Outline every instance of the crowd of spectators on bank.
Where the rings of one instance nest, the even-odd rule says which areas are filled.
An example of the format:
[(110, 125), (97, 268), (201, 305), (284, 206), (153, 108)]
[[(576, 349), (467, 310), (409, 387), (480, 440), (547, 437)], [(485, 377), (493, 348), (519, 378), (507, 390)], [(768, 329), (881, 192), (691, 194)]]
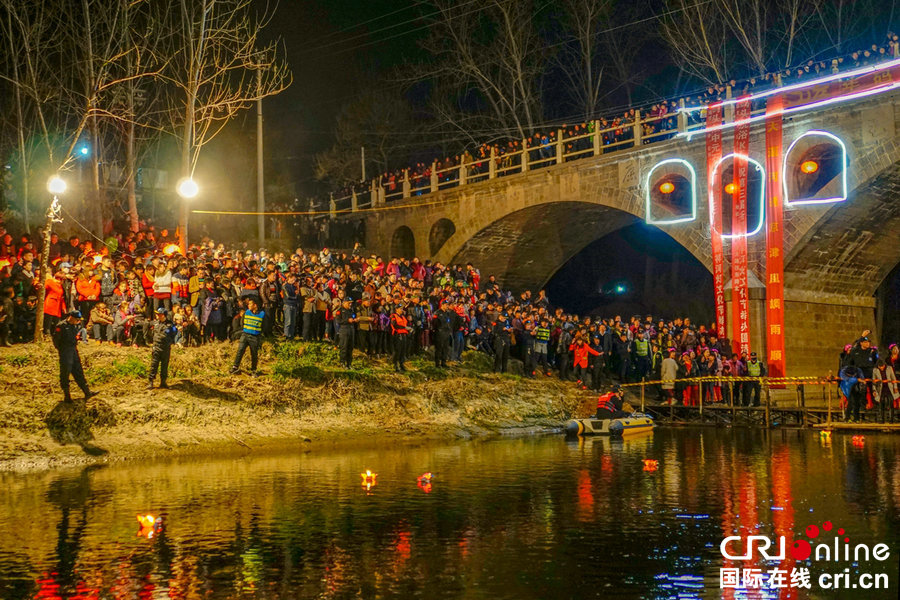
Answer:
[[(177, 329), (176, 344), (185, 347), (234, 339), (241, 333), (241, 318), (248, 299), (255, 296), (266, 313), (263, 335), (337, 344), (340, 322), (334, 318), (346, 299), (351, 299), (355, 347), (370, 356), (391, 355), (397, 368), (404, 368), (402, 357), (438, 347), (441, 334), (449, 334), (445, 356), (436, 358), (438, 364), (462, 360), (463, 351), (472, 350), (491, 354), (497, 371), (507, 371), (509, 355), (522, 360), (526, 377), (553, 375), (597, 388), (608, 380), (631, 381), (660, 376), (663, 355), (670, 347), (677, 351), (683, 377), (728, 372), (728, 340), (719, 340), (713, 328), (692, 325), (689, 319), (662, 320), (648, 316), (601, 318), (569, 314), (551, 305), (544, 292), (514, 294), (500, 288), (493, 276), (483, 278), (475, 265), (445, 265), (415, 258), (366, 256), (359, 245), (349, 252), (297, 250), (290, 254), (249, 249), (247, 244), (232, 249), (208, 240), (181, 255), (168, 230), (152, 228), (118, 235), (116, 251), (75, 237), (63, 241), (53, 234), (49, 251), (51, 270), (45, 285), (44, 327), (47, 332), (70, 310), (79, 310), (83, 318), (81, 341), (137, 347), (147, 345), (154, 312), (165, 308)], [(27, 234), (15, 238), (0, 227), (0, 346), (32, 341), (40, 286), (38, 249)], [(406, 315), (408, 335), (399, 356), (393, 323), (398, 310)], [(498, 339), (508, 344), (498, 353)]]
[[(116, 250), (74, 237), (64, 241), (52, 234), (49, 252), (51, 267), (45, 286), (44, 329), (48, 333), (70, 309), (81, 313), (80, 342), (142, 348), (151, 344), (150, 329), (160, 308), (174, 324), (176, 346), (185, 347), (237, 340), (244, 329), (243, 316), (252, 298), (264, 312), (263, 337), (339, 345), (344, 366), (352, 368), (352, 351), (374, 357), (390, 357), (397, 371), (404, 371), (407, 356), (429, 353), (438, 368), (461, 362), (466, 351), (488, 354), (496, 372), (507, 372), (510, 356), (520, 361), (523, 377), (556, 377), (596, 391), (613, 382), (667, 381), (651, 390), (660, 400), (690, 406), (719, 402), (759, 406), (760, 383), (728, 380), (732, 377), (765, 377), (765, 365), (754, 353), (737, 355), (712, 326), (693, 323), (689, 317), (668, 319), (645, 315), (602, 317), (570, 314), (552, 304), (543, 291), (514, 294), (501, 288), (493, 276), (483, 277), (475, 265), (444, 265), (414, 258), (367, 255), (359, 244), (347, 252), (297, 250), (292, 253), (251, 250), (247, 243), (231, 248), (207, 239), (181, 256), (168, 230), (151, 228), (117, 235)], [(14, 239), (0, 224), (0, 346), (29, 343), (33, 338), (40, 287), (39, 250), (27, 234)], [(883, 357), (864, 334), (841, 354), (840, 380), (847, 401), (847, 419), (858, 419), (861, 406), (877, 401), (882, 408), (900, 406), (900, 393), (894, 375), (900, 366), (900, 347), (892, 345)], [(709, 376), (724, 378), (701, 385), (686, 379)]]
[[(734, 80), (711, 86), (695, 94), (686, 95), (679, 100), (659, 101), (638, 110), (631, 108), (615, 115), (592, 116), (579, 123), (565, 123), (521, 138), (489, 141), (456, 155), (388, 171), (367, 182), (349, 182), (332, 195), (337, 199), (347, 198), (354, 192), (361, 194), (369, 192), (373, 185), (384, 187), (386, 199), (402, 197), (404, 181), (408, 171), (410, 195), (427, 194), (431, 189), (433, 170), (437, 176), (438, 187), (458, 181), (461, 175), (459, 165), (466, 164), (466, 180), (472, 183), (488, 176), (492, 153), (496, 176), (520, 172), (523, 150), (527, 151), (529, 169), (534, 169), (554, 164), (556, 160), (559, 132), (562, 132), (564, 161), (593, 155), (594, 147), (592, 137), (597, 127), (601, 133), (601, 152), (605, 153), (632, 146), (635, 138), (635, 123), (640, 117), (641, 143), (646, 144), (669, 139), (678, 131), (678, 106), (701, 107), (724, 100), (729, 93), (733, 98), (875, 64), (900, 57), (900, 36), (889, 31), (883, 44), (875, 44), (839, 57), (807, 61), (802, 64), (742, 80)], [(699, 125), (703, 118), (703, 111), (686, 112), (687, 125)], [(753, 102), (752, 110), (760, 110), (764, 108), (764, 99)]]

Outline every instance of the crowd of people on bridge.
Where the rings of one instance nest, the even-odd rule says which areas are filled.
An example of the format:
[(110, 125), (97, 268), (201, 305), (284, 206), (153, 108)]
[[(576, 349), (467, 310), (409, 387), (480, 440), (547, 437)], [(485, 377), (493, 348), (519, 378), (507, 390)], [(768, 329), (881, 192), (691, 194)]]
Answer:
[[(725, 83), (710, 86), (698, 93), (685, 96), (678, 100), (662, 100), (640, 109), (630, 108), (617, 115), (591, 116), (578, 124), (564, 123), (548, 130), (510, 139), (485, 142), (460, 154), (387, 171), (369, 182), (349, 182), (332, 196), (338, 199), (348, 198), (353, 192), (360, 194), (369, 192), (374, 185), (383, 187), (387, 200), (402, 198), (404, 181), (408, 174), (410, 196), (430, 192), (434, 173), (438, 188), (456, 182), (460, 179), (460, 164), (466, 164), (466, 181), (472, 182), (488, 176), (492, 154), (496, 176), (521, 172), (522, 150), (526, 150), (529, 168), (534, 169), (555, 164), (560, 131), (562, 135), (562, 154), (565, 161), (593, 155), (594, 146), (591, 138), (597, 126), (601, 132), (601, 152), (605, 153), (632, 146), (635, 138), (635, 123), (640, 116), (641, 144), (647, 144), (668, 139), (676, 133), (678, 126), (677, 114), (680, 104), (689, 107), (706, 106), (726, 99), (729, 92), (733, 98), (767, 90), (887, 61), (900, 57), (900, 36), (890, 31), (880, 45), (876, 43), (844, 55), (825, 59), (812, 59), (798, 65), (738, 81), (733, 79)], [(698, 110), (685, 113), (689, 126), (702, 123), (703, 113)], [(765, 100), (754, 101), (753, 110), (763, 109)]]

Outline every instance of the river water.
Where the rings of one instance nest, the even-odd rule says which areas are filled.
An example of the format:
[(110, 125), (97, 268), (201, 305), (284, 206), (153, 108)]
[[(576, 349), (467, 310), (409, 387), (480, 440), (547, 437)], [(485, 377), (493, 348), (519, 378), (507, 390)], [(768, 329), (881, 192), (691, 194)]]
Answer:
[[(238, 457), (135, 463), (25, 475), (0, 475), (0, 599), (25, 598), (497, 598), (525, 599), (625, 597), (632, 598), (897, 597), (900, 538), (900, 437), (871, 434), (861, 443), (836, 432), (830, 441), (813, 432), (697, 429), (658, 429), (650, 436), (618, 442), (600, 438), (572, 442), (558, 436), (450, 443), (384, 444)], [(885, 561), (796, 561), (791, 557), (792, 540), (807, 538), (806, 527), (833, 522), (833, 531), (810, 541), (831, 543), (839, 527), (854, 545), (887, 543), (891, 556)], [(812, 588), (769, 588), (768, 574), (761, 588), (720, 588), (721, 568), (809, 568)], [(724, 536), (735, 535), (786, 536), (789, 551), (784, 561), (725, 561), (719, 548)], [(817, 583), (821, 573), (843, 573), (854, 583), (862, 573), (886, 573), (890, 590), (823, 590)], [(151, 536), (139, 532), (137, 514), (161, 516), (163, 526)], [(361, 471), (377, 472), (374, 487), (362, 486)], [(416, 481), (426, 471), (434, 473), (431, 488)], [(658, 460), (657, 470), (645, 470), (644, 459)], [(739, 555), (740, 543), (729, 549)]]

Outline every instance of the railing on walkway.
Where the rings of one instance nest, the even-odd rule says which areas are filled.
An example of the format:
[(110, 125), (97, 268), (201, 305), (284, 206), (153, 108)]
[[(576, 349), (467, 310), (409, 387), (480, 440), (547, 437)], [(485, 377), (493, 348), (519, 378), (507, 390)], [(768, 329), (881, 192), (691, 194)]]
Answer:
[[(530, 171), (575, 160), (634, 148), (667, 140), (679, 133), (687, 133), (705, 128), (705, 108), (693, 111), (679, 111), (656, 116), (649, 116), (640, 110), (635, 110), (633, 119), (603, 127), (601, 119), (585, 123), (588, 132), (572, 135), (564, 128), (559, 128), (535, 146), (530, 138), (521, 139), (521, 149), (514, 152), (498, 154), (496, 148), (492, 147), (489, 155), (476, 157), (465, 154), (459, 164), (444, 166), (435, 160), (425, 174), (405, 169), (400, 176), (380, 177), (367, 183), (368, 189), (353, 191), (340, 197), (330, 196), (329, 211), (332, 216), (372, 208), (449, 188), (456, 187)], [(725, 104), (725, 122), (733, 121), (734, 105)], [(755, 116), (765, 112), (765, 106), (753, 106), (751, 114)], [(734, 99), (731, 85), (725, 87), (725, 100)], [(678, 108), (685, 109), (683, 98)], [(780, 79), (776, 77), (776, 87), (780, 87)]]
[[(645, 381), (620, 385), (640, 396), (640, 412), (651, 412), (674, 420), (678, 413), (692, 412), (701, 420), (734, 422), (739, 413), (756, 414), (761, 424), (767, 427), (792, 421), (794, 425), (804, 427), (815, 425), (829, 427), (842, 420), (845, 402), (837, 386), (841, 380), (829, 374), (826, 378), (804, 377), (736, 377), (710, 376), (667, 380)], [(873, 401), (875, 408), (867, 412), (875, 420), (870, 424), (888, 427), (900, 421), (900, 409), (895, 410), (893, 403), (884, 404)], [(696, 393), (689, 394), (690, 404), (683, 404), (683, 398), (676, 394), (675, 403), (655, 402), (649, 397), (660, 398), (660, 388), (665, 384), (673, 384), (677, 390), (685, 386), (697, 387)], [(749, 406), (747, 393), (758, 399), (759, 405)], [(868, 385), (875, 380), (860, 380), (861, 384)], [(742, 398), (742, 404), (734, 403), (737, 396)], [(880, 381), (884, 385), (900, 381)], [(730, 415), (730, 419), (719, 418)]]

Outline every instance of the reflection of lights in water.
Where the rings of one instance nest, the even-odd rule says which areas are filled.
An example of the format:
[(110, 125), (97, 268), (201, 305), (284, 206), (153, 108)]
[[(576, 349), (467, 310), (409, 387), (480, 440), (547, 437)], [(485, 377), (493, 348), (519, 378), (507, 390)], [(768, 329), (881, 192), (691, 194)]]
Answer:
[(241, 575), (242, 579), (241, 586), (245, 586), (249, 589), (254, 589), (261, 578), (263, 570), (263, 560), (258, 548), (250, 548), (241, 555)]
[(593, 515), (595, 500), (592, 491), (592, 484), (589, 473), (587, 469), (581, 469), (578, 476), (577, 491), (577, 518), (582, 521), (590, 520)]

